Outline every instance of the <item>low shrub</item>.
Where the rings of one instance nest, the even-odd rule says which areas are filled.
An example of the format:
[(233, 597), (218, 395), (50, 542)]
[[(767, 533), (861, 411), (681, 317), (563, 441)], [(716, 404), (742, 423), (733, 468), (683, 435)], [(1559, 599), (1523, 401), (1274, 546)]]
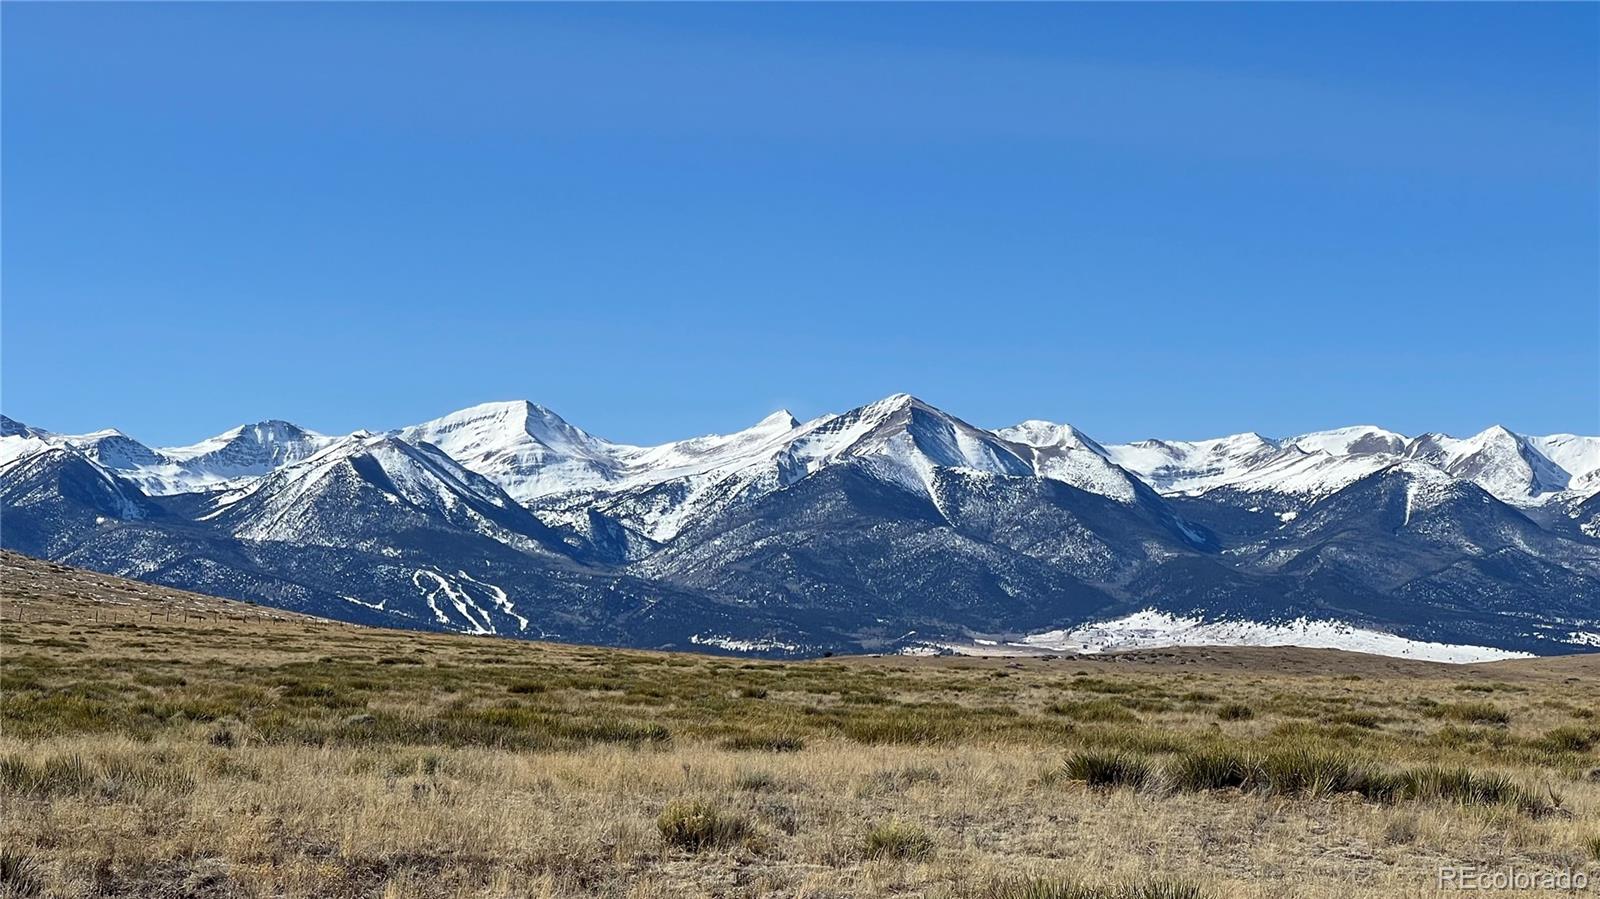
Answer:
[(1255, 717), (1255, 711), (1248, 705), (1240, 703), (1230, 703), (1219, 707), (1216, 712), (1217, 717), (1224, 721), (1234, 721), (1249, 720)]
[(731, 846), (747, 839), (753, 835), (753, 828), (746, 819), (719, 811), (715, 806), (703, 801), (680, 801), (668, 803), (659, 816), (657, 822), (658, 829), (664, 841), (671, 845), (694, 852)]
[(917, 825), (893, 820), (875, 827), (866, 834), (864, 842), (865, 855), (873, 859), (917, 859), (927, 857), (933, 853), (935, 846), (932, 836), (924, 829)]

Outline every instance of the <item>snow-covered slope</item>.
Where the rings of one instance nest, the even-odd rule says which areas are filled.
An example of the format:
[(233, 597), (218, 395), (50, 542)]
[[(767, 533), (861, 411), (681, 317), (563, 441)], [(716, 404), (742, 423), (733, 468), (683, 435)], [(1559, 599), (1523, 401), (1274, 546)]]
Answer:
[(1501, 500), (1518, 504), (1527, 504), (1567, 488), (1572, 476), (1538, 451), (1530, 441), (1500, 426), (1493, 426), (1469, 438), (1457, 439), (1440, 434), (1423, 434), (1407, 445), (1406, 458), (1424, 461), (1455, 477), (1475, 482)]
[(1247, 493), (1273, 493), (1306, 499), (1329, 495), (1397, 460), (1400, 456), (1388, 451), (1399, 434), (1363, 426), (1309, 434), (1279, 442), (1251, 433), (1193, 442), (1149, 440), (1105, 447), (1110, 458), (1164, 494), (1196, 496), (1223, 489)]
[(1298, 619), (1276, 623), (1242, 620), (1205, 620), (1198, 617), (1180, 617), (1154, 610), (1146, 610), (1122, 617), (1073, 628), (1029, 635), (1016, 644), (1028, 648), (1091, 654), (1113, 651), (1174, 646), (1293, 646), (1334, 649), (1439, 662), (1470, 663), (1531, 656), (1525, 653), (1480, 646), (1445, 644), (1413, 640), (1388, 633), (1354, 627), (1338, 621)]
[(72, 435), (54, 433), (6, 418), (0, 428), (0, 462), (11, 461), (52, 448), (67, 447), (99, 466), (111, 471), (145, 489), (138, 476), (142, 472), (160, 467), (168, 462), (159, 453), (115, 429), (105, 429), (84, 434)]
[(989, 431), (982, 430), (906, 394), (897, 394), (837, 416), (826, 416), (804, 425), (788, 442), (781, 459), (787, 467), (808, 472), (845, 460), (857, 460), (867, 465), (883, 479), (915, 490), (928, 491), (934, 468), (949, 468), (990, 475), (1032, 476), (1032, 463), (1022, 458), (1018, 450)]
[(1160, 493), (1196, 495), (1217, 487), (1232, 485), (1245, 476), (1282, 458), (1286, 451), (1276, 443), (1253, 432), (1226, 437), (1197, 441), (1146, 440), (1128, 444), (1104, 446), (1108, 457), (1119, 466), (1134, 473)]
[(92, 461), (137, 486), (147, 496), (162, 496), (232, 487), (269, 473), (279, 466), (302, 459), (337, 440), (278, 420), (239, 427), (187, 447), (152, 449), (117, 430), (109, 429), (78, 435), (58, 434), (6, 419), (0, 430), (0, 463), (54, 447), (71, 447)]
[(1400, 454), (1406, 446), (1407, 438), (1400, 434), (1372, 425), (1360, 425), (1304, 434), (1284, 441), (1286, 445), (1295, 446), (1309, 453), (1321, 452), (1338, 456), (1358, 454)]
[(536, 506), (548, 521), (573, 524), (603, 497), (634, 496), (668, 482), (679, 482), (674, 494), (639, 500), (629, 522), (660, 540), (675, 534), (701, 495), (750, 468), (770, 461), (798, 425), (787, 412), (776, 413), (749, 429), (727, 435), (712, 435), (645, 448), (610, 442), (572, 426), (548, 409), (526, 402), (479, 405), (396, 433), (407, 441), (431, 443), (469, 469), (490, 479), (518, 501)]
[(634, 448), (613, 444), (574, 427), (551, 410), (525, 400), (477, 405), (421, 424), (400, 429), (396, 435), (410, 443), (430, 443), (467, 468), (493, 480), (512, 497), (522, 502), (557, 493), (613, 485), (622, 477), (620, 458)]
[(286, 465), (242, 488), (218, 496), (199, 520), (213, 523), (240, 539), (346, 547), (381, 552), (394, 548), (385, 542), (411, 539), (416, 533), (450, 531), (483, 536), (524, 551), (544, 551), (557, 543), (531, 515), (490, 481), (467, 470), (433, 446), (412, 444), (391, 435), (351, 435), (302, 460)]
[(1428, 464), (1453, 477), (1474, 482), (1501, 500), (1521, 506), (1537, 505), (1590, 482), (1584, 477), (1600, 466), (1600, 438), (1569, 435), (1523, 436), (1496, 425), (1466, 439), (1431, 433), (1412, 438), (1370, 424), (1304, 434), (1277, 442), (1253, 433), (1193, 442), (1150, 440), (1105, 447), (1106, 456), (1164, 494), (1196, 496), (1224, 488), (1244, 493), (1274, 493), (1305, 498), (1324, 497), (1402, 458)]
[(1591, 437), (1568, 434), (1559, 434), (1544, 436), (1531, 436), (1524, 438), (1536, 451), (1565, 472), (1570, 477), (1569, 488), (1578, 489), (1577, 481), (1585, 480), (1600, 473), (1600, 437)]
[(957, 469), (979, 475), (1032, 476), (1031, 464), (1020, 457), (1021, 449), (984, 430), (961, 421), (908, 395), (898, 394), (842, 414), (825, 415), (801, 425), (786, 412), (775, 413), (748, 430), (723, 437), (706, 437), (649, 448), (629, 448), (620, 453), (621, 475), (604, 488), (540, 502), (545, 515), (570, 515), (595, 506), (659, 542), (672, 538), (688, 524), (735, 501), (754, 499), (836, 464), (855, 464), (879, 479), (922, 496), (931, 496), (937, 469)]
[(0, 414), (0, 466), (17, 459), (43, 452), (57, 445), (53, 434), (27, 425)]
[(6, 504), (13, 511), (26, 509), (40, 503), (57, 501), (63, 497), (77, 502), (94, 513), (95, 520), (114, 518), (131, 520), (144, 518), (156, 509), (135, 487), (81, 451), (69, 446), (51, 446), (43, 451), (12, 459), (0, 466), (0, 477), (7, 483)]
[(995, 433), (1004, 439), (1029, 449), (1034, 470), (1039, 477), (1057, 480), (1086, 491), (1109, 497), (1123, 503), (1132, 503), (1137, 495), (1134, 478), (1129, 472), (1110, 461), (1106, 449), (1069, 424), (1056, 424), (1039, 420), (1029, 420), (1008, 428), (999, 429)]
[[(191, 490), (210, 489), (265, 475), (282, 466), (304, 459), (337, 442), (339, 438), (322, 435), (281, 420), (270, 420), (241, 426), (190, 446), (163, 448), (157, 451), (169, 464), (171, 471), (169, 484)], [(157, 493), (180, 492), (170, 489), (153, 491)]]

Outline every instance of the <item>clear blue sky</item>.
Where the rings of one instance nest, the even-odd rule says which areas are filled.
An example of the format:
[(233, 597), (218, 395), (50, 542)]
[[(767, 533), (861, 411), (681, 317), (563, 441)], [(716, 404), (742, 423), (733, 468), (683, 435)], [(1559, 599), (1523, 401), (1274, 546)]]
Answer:
[(3, 407), (13, 417), (61, 431), (115, 425), (152, 444), (187, 442), (244, 421), (277, 416), (330, 432), (398, 426), (481, 401), (528, 397), (609, 438), (642, 443), (743, 426), (784, 405), (803, 417), (907, 390), (986, 427), (1035, 416), (1070, 421), (1105, 440), (1206, 436), (1249, 429), (1278, 435), (1359, 422), (1466, 433), (1499, 421), (1524, 432), (1600, 432), (1600, 5), (802, 5), (4, 4), (3, 16)]

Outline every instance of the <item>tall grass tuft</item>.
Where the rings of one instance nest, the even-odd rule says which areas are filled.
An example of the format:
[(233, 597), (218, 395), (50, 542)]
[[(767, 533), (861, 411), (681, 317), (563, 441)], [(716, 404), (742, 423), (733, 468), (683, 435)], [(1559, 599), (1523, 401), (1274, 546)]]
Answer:
[(1400, 796), (1407, 799), (1445, 801), (1466, 805), (1492, 806), (1499, 805), (1510, 807), (1533, 816), (1539, 816), (1554, 810), (1554, 804), (1503, 775), (1491, 773), (1479, 773), (1460, 767), (1427, 766), (1405, 772), (1399, 776)]
[(680, 801), (668, 803), (658, 818), (658, 829), (664, 841), (671, 845), (695, 852), (734, 845), (753, 836), (753, 828), (745, 818), (724, 813), (709, 803), (702, 801)]
[(52, 757), (37, 765), (13, 754), (0, 759), (0, 794), (46, 799), (64, 796), (96, 797), (112, 800), (134, 799), (150, 793), (187, 794), (195, 788), (195, 778), (185, 769), (168, 759), (156, 757), (129, 757), (113, 756), (91, 760), (77, 754)]
[(1260, 757), (1220, 746), (1183, 752), (1165, 768), (1174, 789), (1192, 791), (1233, 788), (1255, 789), (1292, 798), (1314, 799), (1352, 791), (1374, 802), (1440, 801), (1477, 806), (1505, 806), (1535, 817), (1554, 811), (1560, 800), (1553, 796), (1548, 800), (1501, 774), (1476, 772), (1463, 767), (1428, 766), (1395, 772), (1383, 771), (1351, 753), (1293, 746), (1273, 750)]
[(1363, 776), (1359, 766), (1351, 754), (1321, 751), (1303, 747), (1290, 747), (1269, 752), (1263, 759), (1260, 766), (1261, 783), (1269, 792), (1297, 798), (1319, 798), (1330, 794), (1349, 790)]
[(1534, 747), (1544, 751), (1554, 753), (1566, 752), (1577, 753), (1584, 753), (1600, 742), (1600, 728), (1572, 726), (1562, 726), (1549, 731), (1533, 743)]
[(924, 829), (917, 825), (893, 820), (874, 827), (866, 835), (864, 842), (865, 855), (873, 859), (897, 859), (904, 860), (925, 858), (933, 853), (935, 846), (932, 836)]
[(1245, 787), (1257, 782), (1260, 760), (1243, 752), (1219, 747), (1213, 747), (1184, 752), (1168, 766), (1167, 772), (1175, 788), (1188, 791), (1202, 791)]
[(1103, 788), (1127, 787), (1136, 789), (1145, 785), (1150, 780), (1151, 770), (1149, 763), (1134, 755), (1123, 753), (1109, 753), (1081, 751), (1068, 757), (1061, 767), (1060, 776), (1085, 783), (1092, 787)]
[(0, 848), (0, 899), (29, 899), (42, 895), (44, 889), (43, 876), (37, 863), (26, 855), (9, 847)]

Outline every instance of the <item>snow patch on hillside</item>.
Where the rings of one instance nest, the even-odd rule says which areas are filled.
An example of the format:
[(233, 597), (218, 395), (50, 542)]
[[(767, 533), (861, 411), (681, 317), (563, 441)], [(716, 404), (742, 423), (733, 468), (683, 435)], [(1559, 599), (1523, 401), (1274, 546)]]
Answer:
[(798, 652), (799, 645), (768, 639), (742, 639), (724, 635), (710, 634), (694, 634), (689, 639), (691, 644), (716, 647), (730, 651), (739, 652)]
[(1014, 645), (1046, 650), (1091, 654), (1124, 650), (1182, 646), (1291, 646), (1334, 649), (1438, 662), (1469, 663), (1532, 657), (1529, 653), (1508, 651), (1490, 647), (1445, 644), (1413, 640), (1388, 633), (1358, 628), (1339, 621), (1301, 618), (1282, 623), (1235, 620), (1206, 621), (1197, 617), (1181, 617), (1154, 610), (1145, 610), (1124, 617), (1065, 630), (1056, 630), (1030, 635)]

